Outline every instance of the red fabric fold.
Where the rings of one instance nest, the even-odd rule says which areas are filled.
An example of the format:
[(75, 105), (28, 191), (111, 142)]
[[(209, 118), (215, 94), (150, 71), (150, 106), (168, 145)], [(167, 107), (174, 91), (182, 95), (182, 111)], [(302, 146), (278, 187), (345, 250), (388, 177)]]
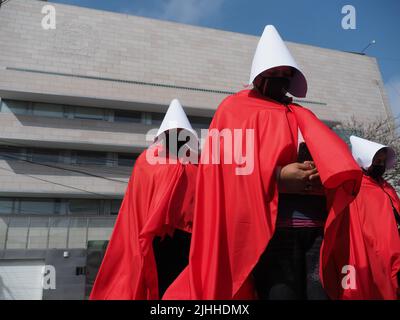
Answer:
[[(398, 298), (397, 293), (398, 289), (397, 274), (400, 270), (400, 239), (391, 203), (399, 211), (400, 201), (394, 189), (386, 182), (378, 183), (364, 174), (360, 191), (355, 200), (350, 204), (349, 209), (338, 223), (336, 228), (339, 235), (340, 241), (334, 243), (331, 251), (332, 261), (331, 268), (336, 272), (330, 272), (330, 282), (327, 289), (332, 299), (355, 299), (362, 300), (389, 299), (394, 300)], [(347, 275), (351, 274), (347, 271), (341, 272), (344, 265), (352, 266), (355, 286), (342, 286), (342, 279)]]
[[(360, 185), (362, 173), (345, 144), (334, 132), (314, 116), (313, 112), (296, 105), (284, 106), (262, 97), (252, 90), (244, 90), (225, 99), (218, 108), (209, 129), (242, 129), (243, 153), (246, 149), (246, 129), (254, 129), (254, 169), (250, 175), (236, 175), (237, 164), (222, 164), (225, 150), (223, 144), (224, 138), (220, 138), (220, 164), (205, 164), (208, 152), (215, 143), (210, 135), (202, 152), (202, 160), (199, 166), (196, 192), (194, 225), (189, 262), (188, 266), (169, 288), (163, 298), (168, 299), (254, 299), (256, 295), (252, 285), (252, 270), (268, 244), (274, 232), (277, 213), (278, 193), (275, 172), (276, 168), (296, 161), (297, 140), (290, 127), (299, 127), (313, 157), (330, 200), (329, 216), (332, 221), (339, 217), (357, 193)], [(334, 239), (329, 238), (328, 243)]]
[[(111, 238), (90, 296), (91, 300), (104, 299), (116, 299), (120, 300), (137, 299), (159, 299), (157, 272), (152, 245), (153, 237), (158, 236), (171, 235), (175, 229), (191, 232), (193, 214), (194, 184), (197, 167), (191, 164), (181, 164), (178, 160), (176, 164), (162, 164), (150, 165), (146, 159), (146, 150), (138, 158), (134, 166), (116, 222)], [(158, 152), (153, 148), (160, 148), (153, 144), (151, 152)]]

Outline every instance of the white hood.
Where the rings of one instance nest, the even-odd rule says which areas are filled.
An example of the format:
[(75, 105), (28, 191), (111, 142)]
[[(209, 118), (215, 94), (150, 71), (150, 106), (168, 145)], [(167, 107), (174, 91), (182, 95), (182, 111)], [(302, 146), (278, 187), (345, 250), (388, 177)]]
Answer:
[(351, 136), (350, 139), (352, 150), (352, 155), (359, 165), (361, 167), (367, 170), (371, 166), (373, 159), (377, 152), (383, 148), (387, 148), (388, 152), (387, 154), (386, 167), (388, 169), (393, 168), (395, 164), (396, 158), (395, 151), (390, 147), (374, 142), (355, 136)]
[(275, 67), (284, 66), (292, 67), (296, 70), (290, 82), (290, 86), (288, 92), (294, 96), (299, 97), (305, 97), (307, 92), (307, 82), (305, 77), (300, 69), (277, 31), (273, 25), (267, 25), (258, 43), (256, 51), (253, 59), (249, 82), (249, 84), (252, 84), (255, 78), (263, 72)]
[(198, 137), (196, 131), (192, 127), (183, 109), (183, 108), (178, 99), (173, 99), (170, 104), (168, 109), (157, 133), (156, 138), (165, 132), (172, 129), (176, 129), (180, 128), (189, 131), (198, 141)]

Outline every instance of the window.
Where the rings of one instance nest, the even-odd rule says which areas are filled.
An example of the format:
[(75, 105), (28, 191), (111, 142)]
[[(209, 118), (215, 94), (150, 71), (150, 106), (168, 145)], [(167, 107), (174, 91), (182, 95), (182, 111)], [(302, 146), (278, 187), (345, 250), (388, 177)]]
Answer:
[(140, 123), (142, 122), (142, 112), (138, 111), (129, 111), (117, 110), (115, 111), (114, 112), (114, 121), (117, 122)]
[(164, 118), (165, 114), (163, 113), (158, 113), (152, 112), (154, 113), (150, 113), (151, 117), (151, 124), (153, 125), (157, 125), (157, 126), (161, 125), (162, 121)]
[(86, 289), (85, 295), (85, 299), (88, 300), (94, 284), (96, 277), (104, 256), (109, 241), (103, 240), (94, 240), (92, 241), (88, 241), (87, 246), (87, 251), (86, 268), (87, 268), (85, 285)]
[(29, 102), (10, 100), (2, 100), (1, 105), (1, 112), (4, 112), (16, 114), (29, 114), (30, 112), (30, 104)]
[(45, 149), (34, 149), (32, 150), (31, 151), (31, 157), (32, 161), (36, 162), (45, 163), (58, 163), (60, 159), (60, 152), (59, 150)]
[(85, 107), (76, 107), (75, 109), (74, 118), (81, 119), (100, 120), (106, 120), (105, 111), (104, 109)]
[(13, 161), (17, 161), (19, 160), (24, 161), (29, 160), (38, 163), (59, 163), (83, 165), (110, 166), (133, 167), (138, 154), (118, 153), (113, 153), (93, 151), (69, 150), (54, 149), (34, 148), (27, 149), (23, 148), (7, 146), (0, 146), (0, 160)]
[(34, 214), (45, 215), (60, 214), (60, 202), (55, 199), (47, 199), (33, 198), (31, 199), (21, 199), (19, 207), (19, 213), (24, 214)]
[(121, 208), (122, 200), (112, 200), (111, 203), (111, 207), (110, 214), (113, 215), (117, 215), (119, 212), (120, 206)]
[(188, 118), (193, 128), (206, 129), (208, 128), (210, 124), (212, 119), (208, 117), (196, 116), (188, 116)]
[[(164, 118), (165, 113), (161, 112), (149, 112), (133, 110), (118, 110), (107, 108), (92, 107), (78, 106), (49, 103), (9, 100), (2, 100), (0, 103), (0, 112), (5, 112), (17, 114), (23, 114), (44, 117), (93, 120), (116, 122), (135, 123), (141, 123), (155, 126), (159, 126)], [(188, 118), (191, 118), (193, 122), (193, 126), (201, 128), (208, 127), (211, 119), (207, 117), (202, 117), (194, 116)]]
[(0, 217), (0, 250), (5, 248), (6, 243), (6, 239), (9, 222), (10, 218), (6, 217)]
[(0, 198), (0, 214), (12, 214), (14, 211), (14, 202), (12, 198)]
[(33, 103), (33, 115), (39, 116), (52, 117), (59, 117), (59, 118), (63, 117), (64, 111), (64, 109), (62, 105), (55, 104), (41, 103)]
[(68, 212), (70, 214), (92, 215), (98, 215), (100, 211), (100, 202), (99, 200), (87, 199), (74, 199), (69, 201)]
[(0, 159), (3, 160), (10, 160), (8, 161), (15, 160), (25, 160), (25, 156), (23, 154), (23, 149), (15, 147), (7, 146), (0, 146)]
[(135, 154), (118, 154), (118, 166), (129, 167), (133, 167), (134, 164), (137, 157), (137, 155)]
[(107, 153), (103, 152), (99, 152), (81, 151), (76, 151), (76, 164), (83, 165), (106, 165), (107, 163)]

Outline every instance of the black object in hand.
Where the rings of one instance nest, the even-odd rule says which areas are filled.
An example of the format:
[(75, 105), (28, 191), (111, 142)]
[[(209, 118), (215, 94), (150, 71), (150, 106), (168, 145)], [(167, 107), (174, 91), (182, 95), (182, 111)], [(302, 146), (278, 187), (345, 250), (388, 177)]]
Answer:
[(302, 163), (305, 161), (313, 161), (312, 157), (307, 146), (305, 142), (301, 142), (299, 146), (298, 157), (297, 161), (300, 163)]

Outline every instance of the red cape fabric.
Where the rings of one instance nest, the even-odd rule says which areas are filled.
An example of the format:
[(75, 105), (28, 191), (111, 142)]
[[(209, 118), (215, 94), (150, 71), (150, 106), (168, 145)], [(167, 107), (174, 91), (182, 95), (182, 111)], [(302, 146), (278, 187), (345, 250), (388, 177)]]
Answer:
[[(90, 298), (95, 300), (100, 299), (113, 299), (117, 300), (138, 299), (159, 299), (157, 273), (152, 244), (153, 236), (162, 236), (170, 234), (177, 228), (191, 233), (193, 215), (194, 183), (197, 171), (197, 166), (190, 164), (181, 164), (178, 160), (177, 164), (162, 164), (150, 165), (146, 159), (146, 150), (138, 158), (134, 166), (107, 250), (98, 273)], [(151, 151), (157, 153), (159, 146), (153, 145)]]
[[(341, 299), (397, 299), (398, 284), (397, 279), (397, 274), (400, 270), (400, 239), (392, 207), (391, 200), (398, 213), (400, 208), (400, 201), (394, 189), (386, 182), (378, 183), (368, 176), (364, 175), (359, 193), (354, 201), (350, 204), (349, 209), (343, 216), (339, 228), (339, 238), (333, 249), (333, 259), (335, 263), (332, 267), (337, 273), (331, 273), (331, 282), (332, 286), (328, 288), (332, 298)], [(341, 284), (343, 278), (350, 272), (346, 271), (342, 274), (341, 270), (344, 265), (354, 266), (355, 288), (347, 287), (345, 290)]]
[[(225, 99), (219, 107), (209, 129), (242, 129), (243, 146), (241, 151), (245, 154), (246, 129), (254, 129), (254, 171), (248, 175), (236, 175), (236, 164), (204, 164), (204, 160), (213, 143), (212, 138), (208, 137), (202, 152), (202, 161), (198, 169), (198, 173), (195, 204), (195, 214), (189, 263), (185, 269), (165, 293), (163, 299), (255, 299), (255, 292), (252, 285), (251, 272), (266, 247), (274, 232), (277, 213), (278, 193), (275, 171), (276, 167), (297, 161), (297, 126), (299, 127), (315, 162), (328, 195), (330, 221), (326, 228), (339, 216), (357, 193), (361, 182), (362, 173), (351, 155), (347, 146), (335, 133), (319, 120), (315, 116), (311, 111), (293, 104), (289, 108), (260, 96), (253, 90), (244, 90)], [(223, 140), (221, 137), (221, 158), (224, 153)], [(328, 242), (334, 240), (333, 234), (328, 238)]]

